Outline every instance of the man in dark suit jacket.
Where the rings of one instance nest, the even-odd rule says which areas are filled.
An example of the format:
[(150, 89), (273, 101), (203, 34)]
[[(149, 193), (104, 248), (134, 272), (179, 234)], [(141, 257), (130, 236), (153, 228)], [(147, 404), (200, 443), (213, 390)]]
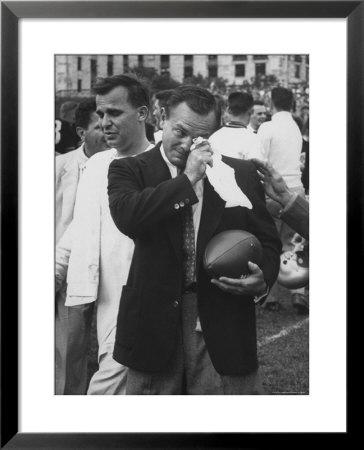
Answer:
[[(220, 120), (214, 97), (204, 89), (181, 85), (171, 96), (164, 112), (162, 144), (149, 151), (135, 157), (114, 161), (109, 168), (109, 199), (111, 214), (117, 227), (135, 241), (135, 249), (127, 283), (123, 288), (119, 310), (114, 359), (129, 367), (126, 394), (250, 394), (259, 392), (255, 313), (255, 302), (264, 297), (276, 279), (279, 268), (281, 245), (273, 222), (265, 206), (263, 189), (253, 164), (224, 156), (223, 161), (234, 169), (237, 183), (253, 205), (252, 209), (237, 207), (226, 208), (226, 203), (216, 192), (205, 176), (206, 165), (212, 165), (212, 150), (206, 141), (190, 152), (194, 137), (208, 138), (215, 130)], [(219, 232), (232, 229), (243, 229), (255, 234), (262, 244), (264, 257), (260, 267), (250, 263), (251, 275), (237, 279), (222, 278), (211, 281), (202, 266), (203, 252), (210, 239)], [(192, 283), (185, 285), (182, 216), (192, 205), (195, 239), (195, 275)]]

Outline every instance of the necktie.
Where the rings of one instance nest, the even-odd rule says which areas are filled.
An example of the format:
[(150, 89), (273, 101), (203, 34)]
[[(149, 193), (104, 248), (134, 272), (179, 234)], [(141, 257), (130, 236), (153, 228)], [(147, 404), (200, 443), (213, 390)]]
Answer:
[(195, 281), (195, 235), (193, 221), (193, 217), (192, 206), (187, 206), (184, 210), (182, 214), (183, 230), (183, 264), (184, 286), (185, 288)]

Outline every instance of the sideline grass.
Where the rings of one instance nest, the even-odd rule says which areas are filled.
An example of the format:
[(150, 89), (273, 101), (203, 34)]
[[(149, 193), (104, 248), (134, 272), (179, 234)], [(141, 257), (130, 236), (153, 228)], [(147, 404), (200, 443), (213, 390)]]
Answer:
[[(280, 299), (281, 309), (277, 311), (269, 311), (261, 307), (257, 307), (257, 331), (258, 343), (264, 343), (268, 337), (277, 335), (283, 330), (291, 330), (287, 335), (283, 335), (274, 341), (258, 347), (258, 357), (260, 365), (260, 371), (266, 395), (286, 395), (309, 394), (309, 324), (308, 320), (301, 322), (308, 316), (298, 316), (291, 304), (290, 293), (286, 289), (278, 288), (278, 295)], [(293, 328), (297, 323), (301, 325), (299, 328)]]

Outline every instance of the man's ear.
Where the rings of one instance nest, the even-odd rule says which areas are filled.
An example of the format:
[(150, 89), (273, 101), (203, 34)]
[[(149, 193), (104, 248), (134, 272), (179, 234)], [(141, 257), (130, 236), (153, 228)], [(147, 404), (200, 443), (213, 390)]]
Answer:
[(84, 128), (80, 127), (76, 127), (76, 132), (79, 137), (82, 141), (83, 143), (85, 139), (85, 133), (86, 133)]
[(161, 109), (161, 113), (160, 128), (163, 129), (165, 121), (166, 121), (167, 117), (166, 111), (165, 107), (162, 107)]
[(142, 106), (138, 108), (138, 120), (142, 121), (146, 121), (148, 116), (149, 112), (148, 108), (146, 106)]

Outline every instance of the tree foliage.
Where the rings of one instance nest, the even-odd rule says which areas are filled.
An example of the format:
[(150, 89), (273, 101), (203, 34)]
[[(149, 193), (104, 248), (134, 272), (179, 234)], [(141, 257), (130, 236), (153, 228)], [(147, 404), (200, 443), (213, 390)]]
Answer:
[(147, 85), (151, 92), (156, 92), (161, 90), (172, 89), (182, 84), (172, 78), (169, 73), (165, 73), (159, 74), (155, 68), (151, 67), (135, 67), (130, 71), (143, 80), (146, 85)]

